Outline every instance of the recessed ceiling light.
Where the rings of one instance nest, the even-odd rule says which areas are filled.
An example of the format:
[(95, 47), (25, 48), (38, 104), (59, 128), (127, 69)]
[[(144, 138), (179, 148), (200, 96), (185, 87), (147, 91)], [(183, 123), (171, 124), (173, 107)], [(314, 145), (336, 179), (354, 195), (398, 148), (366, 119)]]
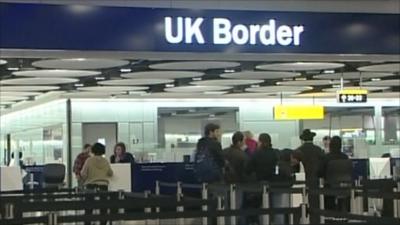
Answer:
[(175, 87), (175, 85), (173, 84), (166, 84), (165, 87), (170, 88)]
[(225, 69), (224, 72), (227, 73), (233, 73), (236, 71), (232, 69)]
[(380, 81), (382, 79), (378, 78), (373, 78), (370, 80), (375, 81)]
[(322, 72), (326, 74), (332, 74), (336, 72), (333, 70), (326, 70)]
[(105, 80), (105, 77), (95, 77), (95, 80)]
[(201, 81), (203, 79), (200, 77), (196, 77), (191, 79), (194, 81)]
[(145, 91), (128, 91), (128, 95), (142, 95), (146, 93)]
[(225, 91), (207, 91), (203, 93), (206, 95), (222, 95), (228, 93)]
[(260, 87), (260, 85), (252, 85), (249, 87), (255, 88)]
[(75, 87), (84, 87), (84, 84), (78, 83), (74, 84)]
[(8, 68), (7, 69), (7, 70), (12, 71), (17, 71), (21, 69), (17, 67), (10, 67)]
[(133, 70), (129, 68), (122, 68), (121, 67), (120, 72), (125, 73), (131, 72)]

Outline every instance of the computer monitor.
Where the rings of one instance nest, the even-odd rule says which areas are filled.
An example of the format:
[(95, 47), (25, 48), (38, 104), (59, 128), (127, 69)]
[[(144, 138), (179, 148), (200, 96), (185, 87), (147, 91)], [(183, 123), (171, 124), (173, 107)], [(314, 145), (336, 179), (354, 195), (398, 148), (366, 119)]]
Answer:
[(376, 179), (389, 178), (391, 177), (390, 158), (370, 158), (369, 161), (369, 173), (370, 179)]

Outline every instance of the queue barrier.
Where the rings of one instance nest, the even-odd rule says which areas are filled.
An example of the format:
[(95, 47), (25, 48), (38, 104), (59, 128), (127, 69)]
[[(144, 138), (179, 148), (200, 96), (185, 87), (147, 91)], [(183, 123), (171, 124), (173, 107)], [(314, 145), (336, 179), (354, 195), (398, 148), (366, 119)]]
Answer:
[(390, 224), (396, 225), (400, 224), (400, 219), (395, 218), (383, 217), (378, 217), (366, 215), (361, 215), (343, 212), (339, 212), (335, 211), (310, 208), (308, 212), (313, 213), (320, 216), (326, 217), (346, 219), (348, 224), (350, 220), (352, 220), (358, 224), (361, 223), (357, 221), (365, 221), (363, 224), (375, 224), (383, 224), (392, 225)]
[[(6, 206), (6, 211), (3, 216), (0, 215), (0, 224), (10, 225), (17, 224), (58, 224), (70, 222), (83, 222), (103, 220), (117, 221), (122, 220), (144, 220), (177, 219), (177, 224), (184, 224), (184, 218), (202, 218), (202, 225), (207, 225), (209, 217), (218, 217), (218, 225), (225, 224), (225, 217), (230, 217), (231, 224), (235, 224), (236, 216), (257, 215), (262, 217), (263, 224), (270, 224), (270, 215), (283, 214), (291, 215), (290, 224), (294, 224), (293, 215), (301, 215), (300, 223), (308, 224), (308, 217), (311, 212), (322, 217), (322, 224), (325, 217), (339, 217), (347, 220), (364, 221), (365, 223), (400, 224), (397, 213), (394, 218), (376, 217), (357, 214), (354, 209), (349, 213), (331, 211), (309, 208), (306, 204), (302, 204), (298, 207), (284, 208), (269, 208), (269, 192), (284, 193), (296, 193), (316, 195), (327, 195), (348, 196), (353, 200), (358, 197), (379, 197), (399, 199), (399, 193), (396, 188), (393, 193), (380, 193), (372, 190), (365, 193), (361, 193), (362, 188), (358, 187), (334, 188), (327, 189), (323, 188), (308, 189), (302, 188), (270, 188), (269, 184), (241, 185), (220, 185), (172, 183), (157, 182), (155, 196), (147, 191), (143, 193), (110, 192), (98, 193), (82, 193), (71, 190), (64, 190), (59, 193), (30, 193), (16, 192), (0, 193), (0, 207)], [(234, 205), (224, 208), (221, 196), (216, 199), (208, 199), (208, 188), (217, 188), (233, 192), (240, 188), (259, 193), (262, 187), (262, 209), (236, 209)], [(115, 208), (119, 210), (110, 214), (92, 215), (63, 215), (59, 212), (71, 210), (80, 211), (93, 208), (98, 209), (106, 209)], [(183, 188), (189, 188), (201, 189), (201, 199), (185, 197), (183, 193)], [(177, 187), (177, 196), (160, 195), (162, 186)], [(21, 212), (45, 212), (45, 216), (23, 217), (18, 214), (12, 213), (17, 208)], [(93, 195), (100, 195), (108, 197), (100, 201), (90, 200)]]
[[(300, 209), (292, 208), (270, 209), (257, 209), (235, 210), (219, 210), (216, 206), (216, 200), (190, 199), (175, 199), (171, 197), (161, 196), (147, 196), (147, 198), (140, 198), (134, 197), (123, 199), (106, 200), (96, 201), (89, 201), (82, 199), (73, 201), (47, 202), (34, 202), (27, 204), (18, 205), (20, 212), (49, 212), (46, 216), (33, 217), (3, 218), (0, 220), (0, 224), (5, 224), (9, 225), (18, 224), (35, 224), (39, 223), (51, 225), (72, 222), (107, 221), (130, 220), (159, 219), (208, 217), (212, 216), (216, 217), (238, 215), (258, 215), (262, 213), (270, 214), (279, 213), (300, 213)], [(57, 212), (69, 210), (100, 209), (109, 208), (122, 208), (127, 209), (132, 208), (132, 202), (134, 202), (134, 208), (141, 209), (145, 208), (164, 207), (168, 208), (173, 207), (190, 207), (208, 205), (208, 211), (198, 210), (175, 211), (175, 210), (159, 212), (154, 211), (146, 212), (141, 211), (137, 212), (107, 214), (97, 215), (84, 215), (60, 216)]]

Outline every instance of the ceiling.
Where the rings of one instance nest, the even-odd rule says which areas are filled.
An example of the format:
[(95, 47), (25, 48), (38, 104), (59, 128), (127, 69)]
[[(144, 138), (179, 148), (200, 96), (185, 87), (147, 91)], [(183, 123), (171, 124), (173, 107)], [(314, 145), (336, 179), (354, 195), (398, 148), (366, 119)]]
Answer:
[(331, 88), (339, 88), (341, 83), (340, 79), (342, 74), (344, 87), (351, 86), (359, 87), (360, 83), (368, 88), (370, 92), (379, 95), (383, 94), (393, 98), (400, 97), (400, 60), (396, 62), (344, 61), (312, 61), (289, 61), (231, 60), (224, 61), (206, 60), (174, 60), (91, 58), (3, 58), (0, 67), (0, 104), (4, 107), (12, 107), (15, 103), (23, 101), (31, 101), (44, 94), (53, 91), (59, 91), (64, 98), (260, 98), (281, 96), (290, 97), (307, 97), (311, 98), (320, 97), (335, 98), (335, 95), (321, 93), (335, 91)]
[(205, 9), (229, 9), (252, 10), (268, 10), (291, 11), (305, 11), (309, 12), (313, 11), (330, 12), (361, 12), (384, 13), (400, 13), (400, 4), (398, 0), (295, 0), (297, 1), (289, 0), (213, 0), (137, 0), (88, 0), (84, 1), (80, 0), (0, 0), (0, 2), (11, 2), (45, 4), (71, 4), (109, 6), (134, 7), (171, 8), (182, 8)]

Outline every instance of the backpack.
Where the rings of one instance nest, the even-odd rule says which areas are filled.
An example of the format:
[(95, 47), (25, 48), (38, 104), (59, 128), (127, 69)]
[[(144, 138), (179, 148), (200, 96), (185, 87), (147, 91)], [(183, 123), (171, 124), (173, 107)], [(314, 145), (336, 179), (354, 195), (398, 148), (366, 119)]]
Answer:
[(229, 183), (233, 183), (238, 181), (237, 180), (238, 175), (236, 170), (233, 166), (231, 162), (229, 160), (225, 160), (224, 170), (224, 174), (223, 172), (225, 182)]
[(208, 183), (217, 181), (221, 181), (222, 175), (221, 171), (212, 156), (207, 146), (202, 146), (201, 148), (196, 150), (196, 152), (194, 162), (194, 172), (196, 177), (199, 182), (204, 183)]

